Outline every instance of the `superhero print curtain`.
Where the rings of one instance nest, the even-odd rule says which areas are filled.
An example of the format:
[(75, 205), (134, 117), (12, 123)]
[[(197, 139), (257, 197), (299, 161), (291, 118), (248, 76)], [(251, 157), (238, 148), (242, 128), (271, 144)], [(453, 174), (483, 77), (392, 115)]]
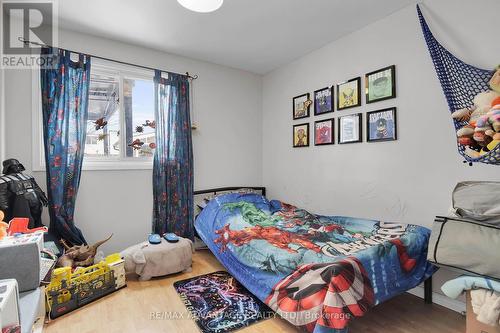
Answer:
[(193, 240), (194, 236), (193, 219), (193, 157), (190, 116), (189, 83), (187, 76), (169, 73), (167, 78), (163, 78), (160, 71), (155, 71), (155, 102), (156, 134), (157, 146), (154, 157), (153, 176), (153, 193), (154, 197), (153, 214), (153, 232), (161, 234), (168, 232), (173, 232), (180, 236)]
[(80, 181), (81, 169), (83, 160), (88, 110), (88, 97), (90, 74), (90, 56), (79, 54), (79, 61), (75, 62), (70, 59), (70, 52), (65, 50), (49, 48), (43, 48), (40, 54), (48, 60), (44, 63), (52, 65), (40, 69), (42, 98), (43, 128), (48, 198), (49, 202), (50, 230), (58, 236), (75, 245), (86, 244), (85, 238), (74, 222), (74, 214), (76, 197)]

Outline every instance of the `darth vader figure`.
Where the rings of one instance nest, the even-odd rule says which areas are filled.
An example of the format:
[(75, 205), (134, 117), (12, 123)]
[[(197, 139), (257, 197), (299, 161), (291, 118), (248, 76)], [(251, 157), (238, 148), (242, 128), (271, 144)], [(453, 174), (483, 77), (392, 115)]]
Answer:
[(41, 217), (43, 206), (47, 206), (48, 201), (46, 195), (38, 185), (33, 177), (22, 172), (26, 169), (17, 159), (8, 159), (3, 162), (3, 170), (0, 179), (0, 208), (5, 214), (6, 221), (10, 221), (13, 217), (25, 217), (30, 219), (29, 227), (32, 228), (43, 226)]

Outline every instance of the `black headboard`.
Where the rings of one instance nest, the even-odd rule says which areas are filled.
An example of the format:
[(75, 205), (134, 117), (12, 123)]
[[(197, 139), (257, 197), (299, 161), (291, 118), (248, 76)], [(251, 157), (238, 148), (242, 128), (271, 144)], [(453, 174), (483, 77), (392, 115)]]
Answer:
[(240, 186), (236, 187), (225, 187), (217, 188), (202, 190), (194, 191), (194, 195), (205, 194), (212, 193), (216, 195), (217, 193), (222, 192), (231, 191), (235, 191), (241, 189), (251, 189), (257, 191), (261, 191), (262, 195), (266, 197), (266, 188), (264, 187), (244, 186)]

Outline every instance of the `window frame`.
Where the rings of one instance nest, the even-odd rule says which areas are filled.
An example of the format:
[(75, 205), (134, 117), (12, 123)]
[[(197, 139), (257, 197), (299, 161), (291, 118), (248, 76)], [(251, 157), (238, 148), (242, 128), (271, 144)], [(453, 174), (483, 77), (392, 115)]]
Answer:
[[(119, 79), (119, 99), (120, 133), (125, 133), (125, 123), (124, 119), (125, 112), (123, 102), (123, 85), (124, 79), (147, 80), (154, 81), (154, 71), (110, 61), (98, 59), (92, 59), (91, 71), (95, 73), (113, 75)], [(33, 154), (32, 159), (33, 163), (33, 171), (46, 171), (44, 150), (43, 131), (43, 121), (41, 101), (41, 86), (39, 69), (32, 69), (32, 118), (33, 140), (32, 145)], [(153, 157), (125, 157), (126, 145), (125, 140), (120, 140), (120, 156), (84, 157), (82, 168), (83, 171), (104, 170), (152, 170), (153, 166)]]

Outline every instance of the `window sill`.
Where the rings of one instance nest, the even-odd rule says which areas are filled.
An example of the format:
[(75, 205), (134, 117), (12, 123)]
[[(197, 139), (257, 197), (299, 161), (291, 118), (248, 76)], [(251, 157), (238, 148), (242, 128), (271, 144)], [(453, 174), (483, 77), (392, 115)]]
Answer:
[(87, 161), (89, 162), (84, 161), (82, 167), (82, 171), (102, 171), (125, 170), (153, 170), (153, 164), (152, 160), (140, 161), (128, 161), (118, 160), (116, 161)]
[[(111, 160), (110, 160), (104, 161), (84, 161), (82, 167), (82, 171), (113, 171), (140, 170), (153, 170), (153, 164), (152, 160), (138, 161)], [(45, 165), (39, 165), (33, 168), (33, 172), (45, 172), (46, 170)]]

